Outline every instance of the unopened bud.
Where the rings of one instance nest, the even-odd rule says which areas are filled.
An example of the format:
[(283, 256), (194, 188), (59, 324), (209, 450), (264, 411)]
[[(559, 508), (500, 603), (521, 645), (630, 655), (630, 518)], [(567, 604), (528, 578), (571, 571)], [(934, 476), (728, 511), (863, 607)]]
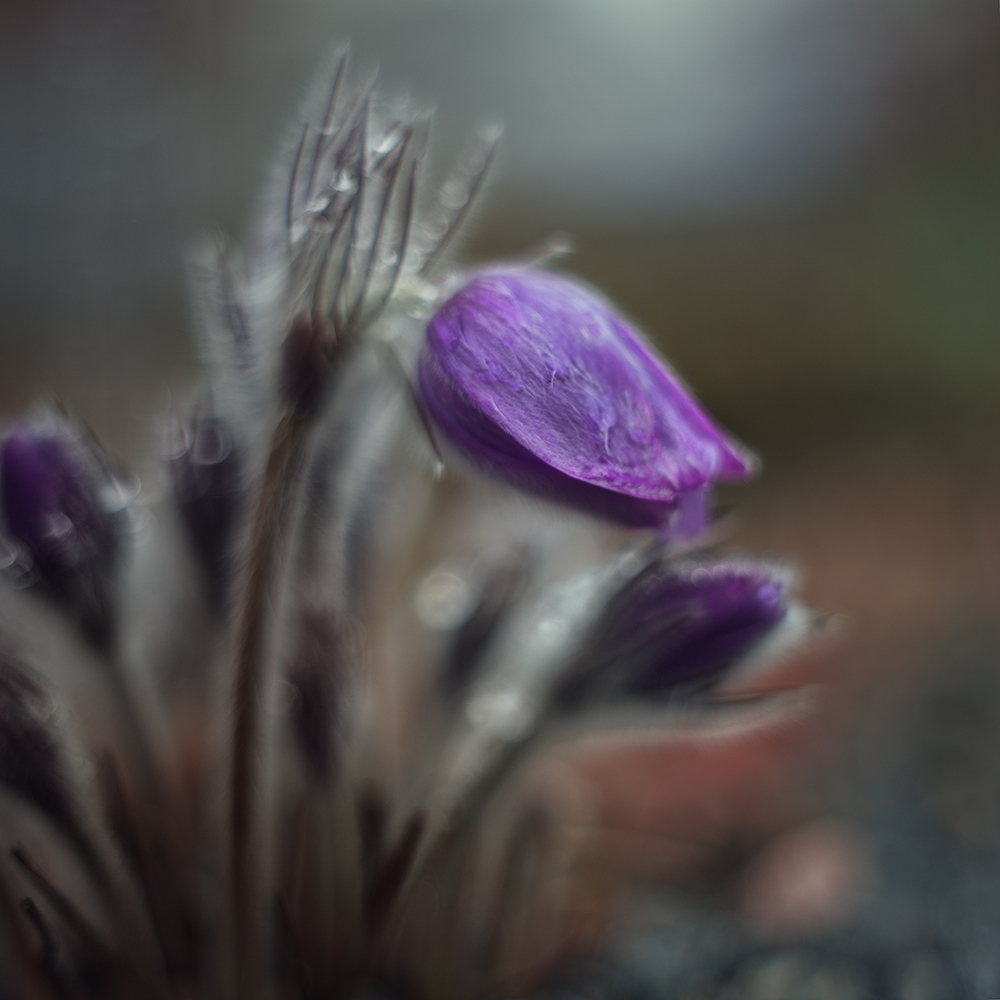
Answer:
[(103, 642), (109, 625), (109, 586), (118, 547), (124, 493), (88, 440), (63, 421), (18, 425), (6, 433), (0, 446), (0, 500), (4, 532), (29, 554), (35, 578), (79, 614), (90, 639)]
[(576, 280), (537, 268), (522, 267), (478, 273), (430, 319), (419, 369), (419, 385), (427, 411), (460, 453), (481, 468), (520, 487), (629, 526), (652, 528), (676, 517), (685, 522), (679, 529), (688, 536), (697, 528), (689, 515), (703, 508), (704, 491), (714, 482), (745, 480), (756, 468), (753, 457), (716, 427), (685, 386), (645, 340), (602, 296)]
[(688, 688), (704, 689), (753, 651), (786, 617), (790, 601), (791, 578), (787, 569), (747, 558), (712, 561), (654, 562), (612, 597), (587, 642), (580, 665), (568, 674), (557, 699), (565, 704), (623, 697), (664, 697)]
[(169, 459), (175, 495), (183, 519), (208, 578), (211, 598), (217, 607), (223, 605), (230, 576), (231, 550), (243, 503), (240, 459), (233, 438), (224, 420), (213, 412), (210, 402), (195, 408), (187, 421), (176, 429), (177, 440)]

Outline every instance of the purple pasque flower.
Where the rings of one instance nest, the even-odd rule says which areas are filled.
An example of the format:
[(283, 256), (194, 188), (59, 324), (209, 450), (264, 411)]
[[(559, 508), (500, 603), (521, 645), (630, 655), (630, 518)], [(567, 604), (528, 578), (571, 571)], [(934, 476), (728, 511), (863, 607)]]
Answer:
[(3, 532), (22, 546), (30, 556), (34, 573), (48, 588), (82, 615), (85, 628), (95, 640), (102, 641), (107, 626), (106, 585), (117, 548), (116, 513), (107, 509), (99, 493), (101, 474), (81, 440), (67, 428), (51, 423), (17, 425), (6, 433), (0, 445), (0, 510)]
[(588, 640), (581, 661), (568, 673), (557, 695), (556, 702), (567, 705), (594, 700), (669, 696), (680, 690), (704, 689), (747, 655), (786, 618), (790, 605), (791, 575), (786, 568), (746, 558), (734, 559), (672, 561), (662, 558), (650, 564), (612, 596)]
[(460, 453), (480, 467), (520, 487), (632, 527), (659, 526), (676, 514), (682, 534), (692, 535), (704, 524), (705, 492), (714, 481), (744, 481), (755, 469), (754, 457), (724, 434), (709, 418), (677, 376), (645, 340), (602, 296), (577, 280), (537, 267), (510, 267), (478, 273), (440, 307), (428, 324), (426, 342), (419, 363), (419, 389), (429, 414)]

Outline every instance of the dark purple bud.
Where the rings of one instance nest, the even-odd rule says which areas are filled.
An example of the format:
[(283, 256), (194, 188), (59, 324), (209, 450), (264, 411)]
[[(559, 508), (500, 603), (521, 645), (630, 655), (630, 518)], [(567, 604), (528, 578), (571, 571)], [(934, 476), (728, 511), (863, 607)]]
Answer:
[(308, 610), (301, 615), (298, 639), (293, 659), (287, 671), (287, 679), (292, 691), (291, 720), (292, 733), (311, 776), (318, 782), (326, 782), (333, 776), (336, 763), (336, 728), (338, 720), (338, 685), (343, 654), (340, 632), (332, 615)]
[(108, 583), (118, 549), (118, 524), (122, 506), (122, 493), (92, 448), (68, 426), (51, 423), (16, 426), (6, 434), (0, 447), (0, 499), (4, 532), (29, 554), (34, 575), (54, 593), (81, 615), (86, 632), (97, 641), (102, 641), (108, 626)]
[(439, 309), (430, 322), (419, 366), (419, 385), (427, 410), (456, 448), (476, 465), (522, 488), (634, 527), (659, 526), (675, 515), (686, 523), (674, 527), (687, 535), (700, 528), (706, 490), (715, 481), (743, 481), (754, 471), (754, 458), (719, 430), (666, 363), (603, 297), (578, 281), (542, 269), (522, 268), (479, 273)]
[(189, 419), (175, 429), (175, 439), (170, 450), (169, 463), (176, 499), (184, 522), (208, 578), (211, 598), (217, 607), (223, 606), (230, 577), (232, 548), (243, 505), (241, 465), (233, 438), (225, 422), (214, 413), (210, 403), (204, 403), (195, 408)]
[(658, 559), (625, 585), (609, 602), (587, 644), (580, 664), (569, 673), (556, 699), (563, 704), (626, 696), (667, 696), (681, 689), (704, 689), (747, 654), (785, 618), (789, 605), (790, 575), (786, 569), (752, 560), (686, 561), (678, 564)]

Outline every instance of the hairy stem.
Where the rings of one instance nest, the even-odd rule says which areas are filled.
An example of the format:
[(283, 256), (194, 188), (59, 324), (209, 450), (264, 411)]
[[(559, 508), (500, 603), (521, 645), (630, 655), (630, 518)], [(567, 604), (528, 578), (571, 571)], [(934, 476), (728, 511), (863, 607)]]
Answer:
[(13, 985), (26, 1000), (51, 1000), (57, 995), (49, 974), (54, 960), (52, 942), (41, 933), (42, 955), (36, 955), (37, 950), (30, 940), (19, 914), (14, 892), (5, 874), (0, 872), (0, 926), (3, 930), (6, 946), (4, 955)]
[(150, 737), (141, 717), (127, 679), (128, 670), (121, 658), (119, 651), (115, 648), (107, 656), (107, 676), (118, 719), (122, 725), (130, 753), (128, 758), (137, 764), (139, 773), (137, 777), (141, 784), (145, 803), (165, 801), (162, 775), (159, 773), (150, 744)]
[(229, 884), (233, 966), (229, 984), (238, 1000), (251, 1000), (260, 994), (266, 971), (265, 903), (260, 884), (262, 865), (257, 803), (262, 772), (260, 746), (263, 702), (271, 647), (271, 596), (288, 534), (285, 529), (294, 500), (294, 486), (304, 452), (306, 424), (299, 414), (291, 410), (282, 417), (275, 431), (252, 517), (243, 583), (235, 609), (233, 724), (231, 750), (229, 841)]

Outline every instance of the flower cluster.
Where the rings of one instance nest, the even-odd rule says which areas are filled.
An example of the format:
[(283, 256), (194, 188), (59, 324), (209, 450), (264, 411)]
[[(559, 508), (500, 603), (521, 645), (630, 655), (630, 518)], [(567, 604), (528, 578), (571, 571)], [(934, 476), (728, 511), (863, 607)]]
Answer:
[[(627, 732), (633, 718), (656, 730), (733, 710), (722, 695), (746, 663), (766, 661), (809, 630), (785, 565), (698, 549), (712, 516), (711, 485), (747, 479), (755, 458), (717, 426), (645, 337), (593, 288), (539, 263), (454, 269), (446, 254), (492, 162), (493, 140), (477, 143), (434, 205), (417, 210), (427, 124), (370, 89), (351, 90), (342, 58), (317, 120), (303, 127), (243, 255), (222, 244), (205, 249), (195, 267), (212, 383), (165, 433), (163, 489), (134, 494), (88, 433), (64, 415), (13, 423), (0, 442), (0, 524), (5, 580), (0, 622), (0, 786), (20, 805), (4, 829), (14, 851), (0, 866), (0, 909), (12, 995), (28, 997), (339, 996), (384, 986), (415, 995), (467, 996), (518, 989), (557, 968), (584, 938), (573, 901), (588, 879), (565, 860), (574, 856), (541, 780), (547, 753), (589, 731)], [(72, 761), (92, 758), (90, 777)], [(99, 691), (78, 705), (80, 687)]]

